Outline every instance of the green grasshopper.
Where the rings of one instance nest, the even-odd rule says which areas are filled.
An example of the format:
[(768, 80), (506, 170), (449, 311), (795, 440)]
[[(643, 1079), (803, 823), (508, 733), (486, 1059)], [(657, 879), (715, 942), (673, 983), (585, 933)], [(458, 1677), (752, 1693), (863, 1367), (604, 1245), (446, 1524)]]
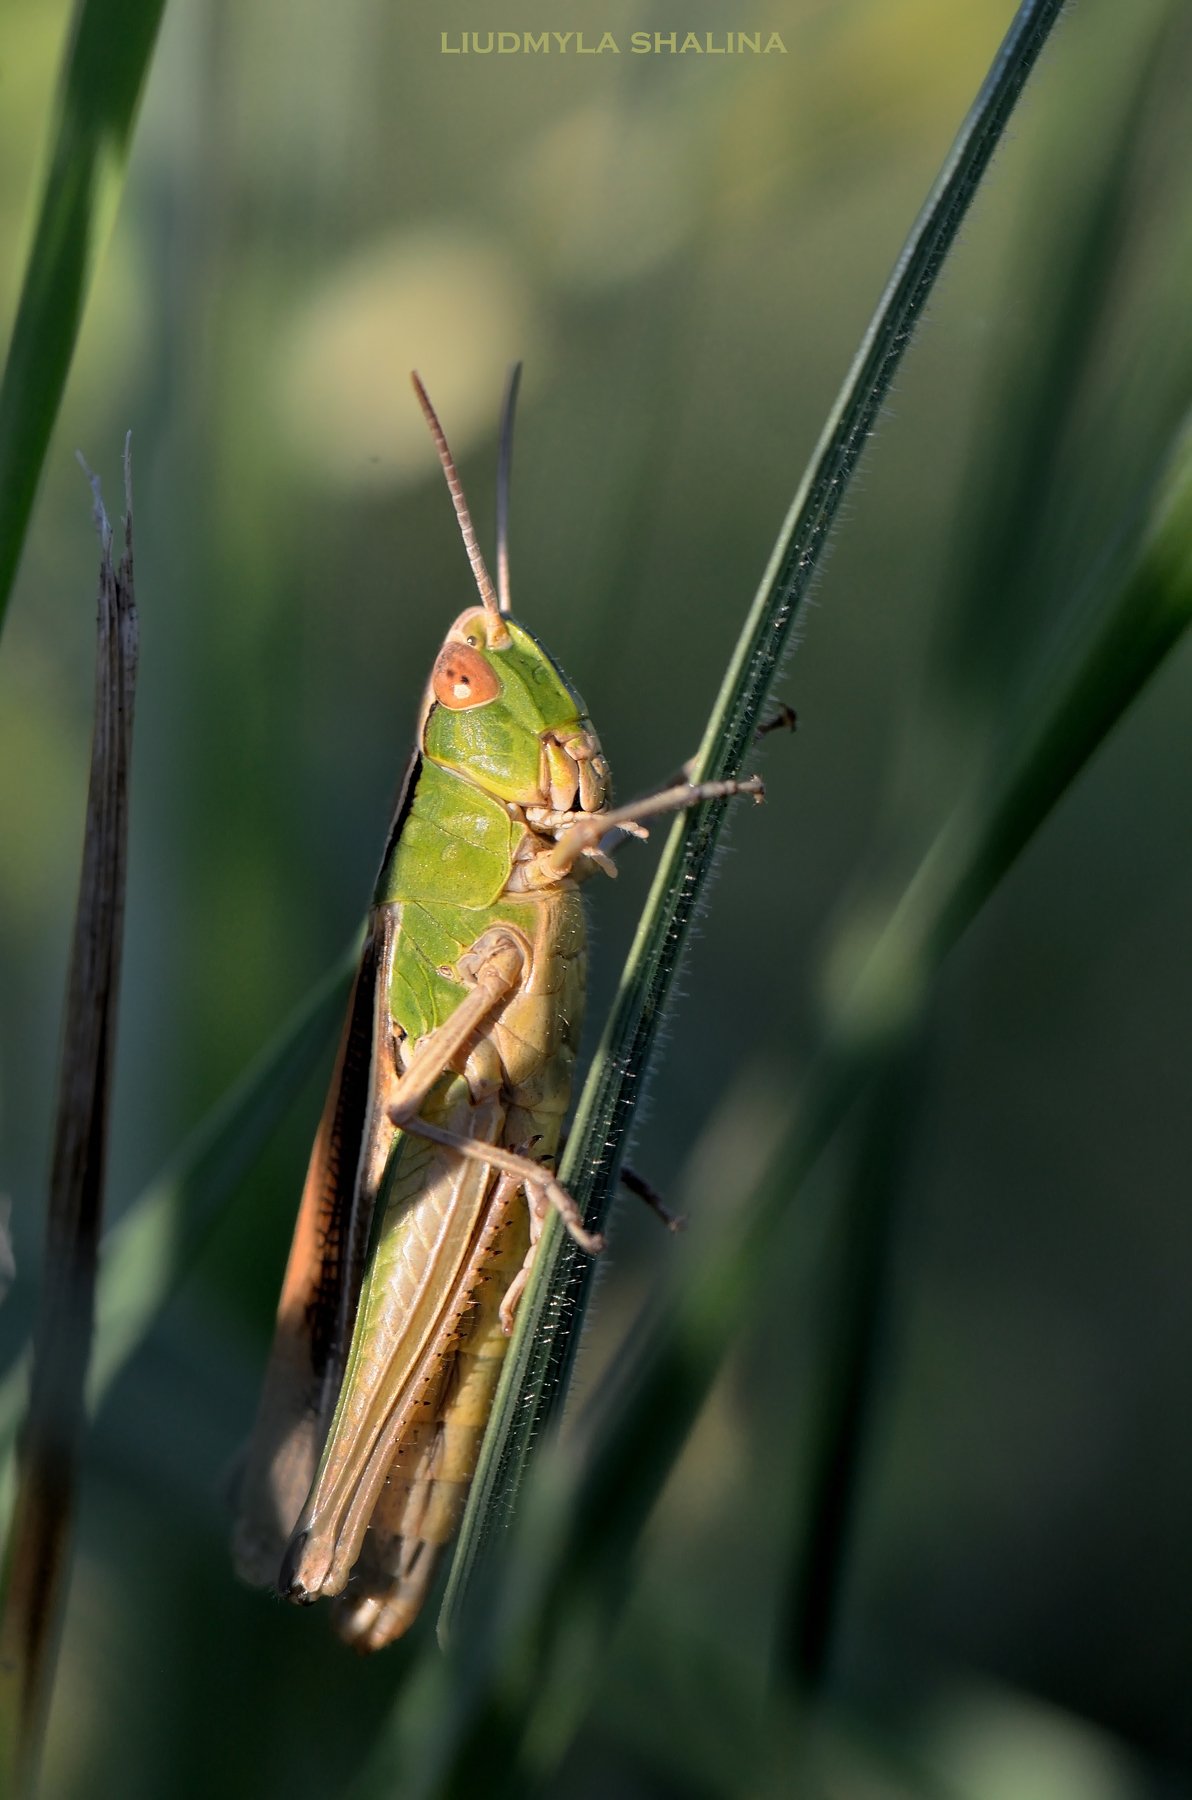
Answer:
[(301, 1602), (336, 1595), (339, 1634), (361, 1650), (378, 1649), (407, 1630), (423, 1603), (440, 1556), (458, 1528), (516, 1309), (551, 1208), (587, 1253), (603, 1248), (554, 1174), (579, 1044), (585, 989), (585, 931), (580, 882), (598, 870), (613, 875), (608, 834), (646, 836), (641, 819), (733, 793), (762, 794), (759, 780), (668, 786), (631, 808), (611, 809), (609, 769), (584, 705), (543, 647), (510, 616), (505, 524), (516, 369), (504, 405), (498, 495), (498, 597), (484, 562), (445, 436), (417, 374), (412, 378), (442, 465), (481, 600), (449, 628), (422, 702), (415, 745), (390, 829), (327, 1100), (317, 1132), (280, 1299), (275, 1337), (241, 1493), (235, 1552), (241, 1575)]

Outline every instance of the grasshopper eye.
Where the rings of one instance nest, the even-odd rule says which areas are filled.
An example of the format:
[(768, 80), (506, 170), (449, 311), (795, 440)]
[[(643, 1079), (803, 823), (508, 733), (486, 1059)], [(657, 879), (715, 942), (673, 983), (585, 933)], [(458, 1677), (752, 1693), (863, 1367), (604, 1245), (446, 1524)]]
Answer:
[(436, 661), (432, 676), (432, 687), (437, 702), (451, 710), (462, 710), (483, 705), (496, 698), (500, 691), (499, 681), (485, 659), (469, 644), (449, 643), (443, 647)]

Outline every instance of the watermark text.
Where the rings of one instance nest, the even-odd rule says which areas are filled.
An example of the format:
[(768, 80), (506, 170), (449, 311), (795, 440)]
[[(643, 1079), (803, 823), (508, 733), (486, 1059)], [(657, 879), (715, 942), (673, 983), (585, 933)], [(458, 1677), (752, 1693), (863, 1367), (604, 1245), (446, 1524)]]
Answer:
[(508, 30), (440, 32), (440, 53), (444, 55), (569, 55), (592, 56), (630, 54), (634, 55), (751, 56), (787, 55), (787, 48), (779, 33), (771, 31), (745, 31), (699, 32), (637, 30), (620, 36), (612, 32), (546, 31), (539, 33)]

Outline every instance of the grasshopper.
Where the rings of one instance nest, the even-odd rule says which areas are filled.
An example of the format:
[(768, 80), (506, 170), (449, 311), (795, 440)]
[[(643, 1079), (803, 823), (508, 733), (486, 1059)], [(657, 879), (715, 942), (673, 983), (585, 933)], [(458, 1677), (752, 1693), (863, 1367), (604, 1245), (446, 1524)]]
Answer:
[(275, 1336), (243, 1482), (235, 1551), (242, 1576), (301, 1602), (335, 1595), (338, 1632), (361, 1651), (382, 1648), (412, 1624), (461, 1517), (517, 1306), (551, 1208), (587, 1253), (603, 1248), (554, 1174), (578, 1050), (585, 991), (585, 929), (580, 884), (596, 871), (614, 875), (608, 836), (646, 836), (643, 818), (744, 791), (761, 798), (760, 781), (668, 785), (631, 808), (611, 808), (609, 768), (584, 705), (542, 645), (510, 615), (505, 523), (517, 369), (504, 404), (498, 489), (498, 593), (489, 577), (446, 438), (419, 377), (412, 376), (446, 479), (480, 598), (449, 628), (423, 697), (413, 751), (390, 828), (326, 1103), (313, 1147), (277, 1315)]

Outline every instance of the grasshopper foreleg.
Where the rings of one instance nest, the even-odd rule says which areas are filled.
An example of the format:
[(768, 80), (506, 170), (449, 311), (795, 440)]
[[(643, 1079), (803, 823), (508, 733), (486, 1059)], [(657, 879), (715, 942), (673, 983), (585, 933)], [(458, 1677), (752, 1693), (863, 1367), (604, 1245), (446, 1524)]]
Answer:
[[(643, 835), (622, 825), (615, 825), (601, 841), (598, 854), (589, 853), (607, 873), (616, 874), (611, 859), (628, 838)], [(797, 730), (798, 716), (794, 709), (782, 702), (777, 702), (775, 712), (757, 727), (753, 736), (756, 742), (777, 731), (787, 730), (793, 733)], [(647, 798), (691, 784), (697, 759), (694, 755), (646, 794)], [(639, 804), (632, 809), (635, 813), (641, 809)]]
[[(774, 712), (757, 727), (754, 733), (754, 742), (760, 741), (778, 730), (789, 730), (792, 734), (797, 730), (798, 716), (795, 710), (784, 702), (776, 702)], [(656, 788), (649, 790), (651, 794), (664, 791), (685, 782), (690, 783), (697, 761), (697, 756), (693, 756), (669, 776), (658, 784)]]
[[(714, 781), (694, 785), (684, 781), (646, 796), (633, 804), (581, 819), (565, 828), (552, 849), (544, 853), (542, 861), (549, 874), (556, 877), (572, 873), (581, 858), (601, 857), (600, 843), (610, 831), (645, 837), (649, 834), (640, 822), (644, 819), (683, 810), (711, 800), (749, 795), (759, 804), (764, 798), (764, 785), (760, 777), (754, 776), (741, 780)], [(599, 865), (604, 867), (608, 860), (605, 855)]]

